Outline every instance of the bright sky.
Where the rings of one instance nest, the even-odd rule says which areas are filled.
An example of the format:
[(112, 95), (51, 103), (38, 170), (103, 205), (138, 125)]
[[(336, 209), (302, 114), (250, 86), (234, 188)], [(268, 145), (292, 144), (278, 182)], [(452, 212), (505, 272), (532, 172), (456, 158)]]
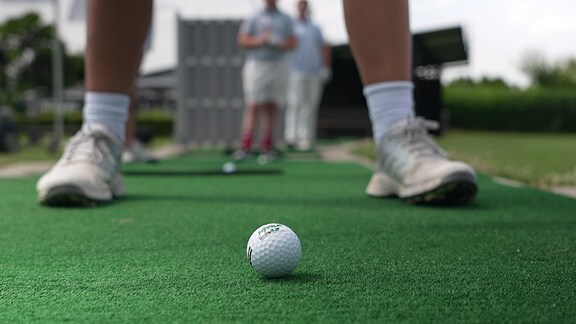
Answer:
[[(464, 28), (469, 49), (469, 65), (462, 67), (450, 67), (445, 69), (443, 79), (447, 80), (460, 76), (469, 76), (475, 78), (484, 76), (501, 77), (510, 82), (519, 85), (526, 85), (527, 80), (518, 67), (521, 58), (528, 51), (538, 51), (545, 55), (549, 60), (553, 60), (576, 56), (576, 24), (573, 17), (576, 12), (576, 0), (410, 0), (411, 29), (416, 32), (446, 28), (459, 25)], [(263, 0), (156, 0), (156, 9), (154, 23), (154, 41), (152, 50), (147, 56), (144, 63), (144, 71), (152, 71), (173, 66), (176, 60), (176, 41), (175, 18), (177, 14), (185, 18), (243, 18), (261, 6)], [(323, 28), (327, 39), (336, 44), (346, 43), (347, 39), (345, 31), (341, 1), (335, 0), (309, 0), (313, 11), (313, 17)], [(66, 18), (72, 0), (60, 0), (62, 12), (62, 34), (71, 50), (81, 51), (85, 45), (83, 24), (79, 22), (68, 22)], [(48, 21), (52, 19), (49, 2), (33, 1), (29, 4), (14, 0), (6, 2), (0, 1), (0, 21), (33, 8), (43, 13)], [(293, 15), (296, 0), (279, 0), (279, 4), (287, 12)]]

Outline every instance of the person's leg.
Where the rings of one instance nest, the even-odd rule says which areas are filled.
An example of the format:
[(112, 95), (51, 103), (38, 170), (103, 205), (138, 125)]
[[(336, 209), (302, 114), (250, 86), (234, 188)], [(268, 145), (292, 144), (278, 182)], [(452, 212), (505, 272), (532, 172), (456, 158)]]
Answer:
[(153, 0), (89, 0), (87, 6), (87, 34), (86, 57), (86, 87), (87, 91), (119, 93), (130, 96), (133, 84), (139, 65), (144, 43), (149, 27), (153, 4)]
[(242, 73), (242, 77), (244, 98), (246, 105), (243, 116), (241, 131), (241, 148), (233, 153), (235, 159), (240, 160), (246, 159), (251, 153), (254, 135), (259, 116), (261, 112), (265, 96), (267, 92), (261, 81), (267, 77), (266, 65), (262, 62), (248, 59), (245, 63)]
[(274, 135), (274, 131), (276, 124), (277, 107), (276, 103), (272, 102), (268, 102), (263, 106), (264, 120), (263, 128), (262, 149), (264, 153), (268, 152), (274, 148), (274, 142), (273, 144)]
[(362, 80), (372, 122), (375, 141), (379, 141), (382, 135), (393, 125), (397, 122), (413, 115), (412, 80), (412, 53), (411, 34), (409, 28), (408, 0), (390, 0), (386, 1), (372, 0), (355, 1), (351, 0), (344, 0), (345, 15), (351, 46)]
[(305, 103), (306, 110), (302, 112), (305, 115), (302, 122), (302, 141), (299, 147), (303, 150), (311, 150), (315, 145), (318, 113), (320, 101), (324, 85), (321, 75), (309, 75), (307, 84), (306, 105)]
[(474, 170), (466, 164), (447, 160), (444, 154), (427, 134), (428, 123), (421, 119), (413, 117), (412, 70), (412, 53), (407, 0), (343, 0), (350, 43), (361, 77), (373, 127), (374, 137), (378, 152), (377, 170), (371, 180), (366, 191), (369, 195), (377, 197), (398, 196), (413, 202), (454, 203), (471, 201), (476, 192), (476, 179)]
[(295, 117), (295, 134), (296, 148), (301, 150), (301, 146), (302, 142), (305, 138), (305, 135), (303, 131), (305, 127), (304, 125), (306, 121), (307, 111), (309, 107), (307, 105), (307, 99), (309, 91), (309, 87), (308, 76), (300, 72), (297, 76), (297, 84), (295, 94), (295, 99), (297, 108), (297, 113)]
[(242, 130), (242, 138), (241, 149), (246, 153), (250, 152), (252, 148), (254, 132), (255, 132), (255, 126), (258, 122), (258, 117), (260, 112), (263, 108), (261, 104), (250, 103), (246, 106), (243, 117)]
[(48, 205), (86, 205), (90, 206), (100, 202), (110, 201), (113, 197), (123, 195), (124, 189), (120, 169), (120, 160), (122, 152), (130, 97), (152, 10), (152, 0), (90, 0), (87, 5), (87, 42), (85, 67), (86, 71), (86, 90), (84, 110), (84, 120), (82, 128), (69, 142), (61, 159), (54, 167), (39, 180), (37, 187), (41, 204)]
[(143, 45), (148, 31), (152, 8), (152, 0), (138, 1), (90, 0), (87, 4), (87, 14), (86, 77), (86, 101), (84, 109), (84, 127), (100, 123), (124, 140), (130, 99), (134, 90), (135, 80), (142, 55)]
[(128, 110), (128, 115), (126, 123), (125, 135), (124, 146), (125, 149), (130, 149), (134, 143), (136, 127), (137, 100), (138, 96), (138, 90), (136, 85), (134, 85), (132, 92), (130, 96), (130, 102)]
[[(137, 113), (138, 97), (138, 75), (134, 79), (132, 87), (130, 94), (130, 103), (128, 111), (128, 115), (126, 124), (124, 145), (125, 149), (129, 149), (133, 145), (135, 137), (136, 127)], [(141, 65), (143, 58), (143, 53), (141, 53), (139, 57), (137, 65), (138, 67)]]
[(267, 156), (266, 159), (275, 159), (277, 151), (274, 148), (274, 139), (277, 123), (277, 109), (286, 103), (289, 77), (289, 73), (288, 62), (284, 59), (268, 63), (267, 76), (265, 81), (266, 97), (266, 103), (264, 106), (264, 120), (263, 129), (262, 148), (263, 154)]
[(412, 76), (411, 67), (411, 36), (409, 28), (408, 0), (364, 0), (360, 1), (352, 0), (344, 0), (345, 18), (350, 41), (350, 45), (354, 53), (363, 83), (367, 85), (385, 81), (410, 81)]
[(287, 145), (290, 147), (294, 146), (296, 143), (296, 134), (297, 122), (299, 106), (299, 95), (301, 86), (299, 80), (298, 73), (292, 72), (289, 77), (289, 82), (288, 86), (286, 102), (285, 123), (284, 139)]
[(127, 120), (125, 125), (126, 129), (125, 128), (124, 150), (122, 156), (122, 162), (125, 163), (141, 162), (154, 163), (158, 162), (158, 158), (155, 157), (136, 136), (138, 105), (138, 94), (137, 79), (135, 82), (132, 93), (130, 97), (130, 101)]

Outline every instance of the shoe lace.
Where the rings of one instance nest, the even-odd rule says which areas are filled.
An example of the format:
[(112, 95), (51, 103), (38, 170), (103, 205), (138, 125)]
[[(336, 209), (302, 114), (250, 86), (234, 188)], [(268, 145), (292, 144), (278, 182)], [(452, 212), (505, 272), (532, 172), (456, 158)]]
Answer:
[[(111, 153), (107, 154), (103, 150), (110, 151), (107, 144), (101, 143), (106, 141), (105, 136), (97, 132), (87, 133), (80, 132), (80, 133), (73, 137), (68, 144), (62, 157), (62, 161), (71, 162), (86, 161), (95, 164), (101, 164), (104, 160), (108, 160), (109, 163), (114, 164), (113, 158), (111, 156)], [(111, 157), (107, 159), (106, 156), (110, 156)]]
[(390, 139), (396, 141), (405, 147), (412, 154), (422, 157), (426, 156), (435, 157), (441, 156), (443, 157), (447, 157), (446, 152), (440, 148), (427, 132), (430, 130), (436, 130), (440, 127), (436, 121), (426, 120), (422, 118), (415, 118), (408, 121), (405, 127), (390, 135)]
[(379, 169), (393, 176), (400, 177), (410, 165), (410, 161), (418, 160), (424, 158), (446, 158), (446, 153), (441, 149), (438, 146), (428, 133), (428, 130), (433, 130), (438, 128), (438, 123), (420, 118), (413, 118), (400, 125), (391, 129), (386, 135), (386, 142), (390, 143), (394, 143), (393, 147), (400, 148), (391, 152), (385, 149), (383, 150), (384, 154), (378, 159)]

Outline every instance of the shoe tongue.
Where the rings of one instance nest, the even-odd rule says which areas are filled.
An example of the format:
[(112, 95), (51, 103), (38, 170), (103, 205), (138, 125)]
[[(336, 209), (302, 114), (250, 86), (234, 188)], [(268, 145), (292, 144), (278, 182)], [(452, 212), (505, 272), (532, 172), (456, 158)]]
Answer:
[(112, 143), (105, 145), (109, 147), (111, 153), (117, 150), (121, 153), (123, 145), (122, 141), (105, 127), (97, 124), (86, 124), (81, 129), (70, 141), (67, 148), (64, 159), (67, 161), (91, 161), (97, 158), (101, 153), (97, 146), (98, 138), (100, 138)]
[(114, 141), (120, 145), (124, 145), (122, 143), (122, 139), (107, 128), (103, 125), (96, 123), (86, 123), (82, 125), (81, 131), (83, 135), (88, 136), (92, 134), (102, 134)]
[(94, 139), (89, 137), (87, 133), (83, 130), (74, 136), (68, 144), (66, 151), (64, 155), (66, 161), (78, 161), (89, 160), (93, 159), (95, 153), (94, 146)]
[(422, 155), (426, 155), (436, 157), (441, 156), (446, 158), (446, 153), (441, 149), (438, 146), (432, 138), (428, 135), (428, 130), (436, 130), (439, 126), (438, 122), (418, 117), (408, 119), (404, 125), (405, 129), (398, 129), (398, 131), (408, 135), (412, 139), (414, 147)]
[(439, 123), (435, 121), (431, 120), (427, 120), (421, 117), (414, 117), (416, 118), (411, 118), (407, 119), (405, 123), (402, 125), (405, 129), (409, 129), (415, 131), (420, 131), (425, 133), (429, 130), (437, 130), (439, 127)]

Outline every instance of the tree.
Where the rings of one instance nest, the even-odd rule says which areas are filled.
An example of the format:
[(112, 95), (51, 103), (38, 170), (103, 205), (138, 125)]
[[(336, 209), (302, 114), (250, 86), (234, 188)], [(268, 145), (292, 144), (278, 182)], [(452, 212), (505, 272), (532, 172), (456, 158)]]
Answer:
[(463, 77), (453, 80), (447, 84), (448, 86), (465, 87), (474, 87), (499, 88), (504, 88), (506, 89), (511, 87), (501, 78), (497, 77), (488, 77), (484, 76), (479, 80), (475, 80), (469, 77)]
[(502, 78), (496, 77), (489, 77), (483, 76), (478, 83), (478, 85), (487, 87), (498, 88), (510, 88), (510, 87)]
[(468, 87), (476, 85), (476, 83), (472, 78), (468, 77), (461, 77), (451, 81), (446, 85), (450, 86), (467, 87)]
[[(52, 88), (52, 60), (54, 27), (43, 22), (37, 13), (28, 13), (19, 18), (11, 19), (0, 25), (0, 47), (4, 49), (6, 62), (0, 70), (0, 80), (4, 80), (3, 90), (4, 98), (0, 97), (1, 101), (13, 106), (20, 102), (25, 91), (33, 89), (37, 91), (42, 95), (49, 95)], [(84, 77), (82, 57), (69, 55), (63, 43), (59, 41), (64, 56), (65, 80), (67, 86), (74, 85), (81, 81)]]
[(562, 60), (552, 63), (547, 60), (544, 55), (536, 51), (529, 51), (521, 59), (520, 67), (523, 72), (527, 74), (530, 79), (532, 86), (550, 88), (576, 88), (576, 59), (572, 58)]

